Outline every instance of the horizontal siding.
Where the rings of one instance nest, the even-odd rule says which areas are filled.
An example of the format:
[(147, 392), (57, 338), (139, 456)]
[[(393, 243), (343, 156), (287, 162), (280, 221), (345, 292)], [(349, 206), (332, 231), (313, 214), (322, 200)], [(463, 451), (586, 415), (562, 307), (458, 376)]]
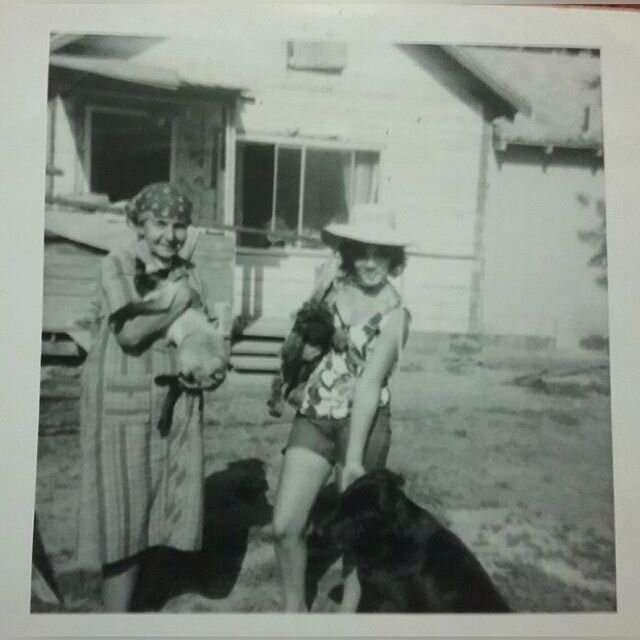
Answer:
[(60, 294), (50, 295), (45, 293), (43, 300), (43, 332), (66, 332), (73, 329), (77, 322), (82, 319), (87, 317), (91, 309), (91, 296), (83, 297), (58, 295)]
[[(471, 274), (471, 260), (446, 260), (412, 256), (404, 275), (395, 281), (395, 286), (402, 292), (406, 306), (411, 310), (413, 330), (463, 332), (468, 330), (468, 316)], [(251, 255), (238, 255), (235, 277), (236, 295), (233, 313), (259, 317), (286, 319), (291, 316), (313, 290), (315, 269), (325, 259), (326, 255), (312, 256), (281, 256), (277, 261), (271, 256)]]
[(412, 314), (412, 325), (415, 330), (426, 331), (440, 331), (463, 332), (468, 331), (469, 305), (472, 261), (464, 259), (454, 260), (410, 256), (407, 268), (403, 277), (402, 291), (407, 306)]
[(228, 334), (231, 330), (234, 295), (234, 280), (235, 240), (232, 236), (201, 233), (198, 238), (193, 257), (194, 264), (203, 286), (206, 303), (210, 310), (215, 311), (222, 323), (223, 330)]
[(473, 249), (473, 234), (477, 196), (482, 119), (475, 107), (454, 95), (397, 48), (387, 44), (348, 42), (348, 64), (343, 73), (331, 78), (319, 78), (309, 74), (283, 74), (278, 43), (273, 42), (273, 50), (266, 50), (259, 64), (270, 67), (270, 87), (259, 81), (254, 92), (255, 100), (244, 105), (240, 117), (241, 127), (248, 132), (288, 136), (333, 139), (381, 149), (379, 198), (398, 210), (399, 226), (409, 230), (419, 248), (433, 252), (471, 253)]
[(381, 149), (379, 198), (398, 210), (399, 226), (411, 230), (416, 243), (424, 250), (446, 252), (468, 252), (472, 250), (480, 149), (481, 120), (479, 115), (471, 111), (452, 110), (452, 98), (435, 102), (411, 100), (398, 95), (394, 100), (364, 95), (317, 94), (270, 91), (261, 95), (255, 104), (245, 106), (241, 120), (247, 131), (282, 133), (296, 129), (300, 135), (318, 135), (353, 141), (354, 145), (373, 146)]
[[(411, 232), (413, 240), (422, 250), (435, 253), (472, 254), (482, 120), (474, 105), (457, 97), (390, 43), (348, 42), (346, 66), (342, 74), (316, 74), (286, 70), (285, 39), (262, 34), (247, 42), (240, 55), (228, 56), (237, 44), (237, 34), (222, 28), (218, 37), (203, 42), (172, 38), (133, 57), (136, 62), (181, 68), (195, 82), (217, 81), (250, 88), (253, 101), (243, 103), (238, 118), (239, 127), (246, 132), (299, 138), (307, 136), (346, 141), (356, 146), (380, 148), (381, 154), (379, 198), (398, 210), (398, 226)], [(286, 257), (239, 257), (229, 272), (223, 262), (207, 274), (207, 280), (216, 283), (214, 295), (221, 300), (233, 299), (233, 314), (286, 317), (301, 304), (313, 286), (315, 268), (322, 258)], [(405, 278), (406, 298), (414, 313), (414, 325), (436, 330), (461, 330), (467, 323), (470, 274), (469, 261), (434, 261), (415, 256)], [(60, 110), (61, 142), (56, 147), (57, 160), (66, 175), (55, 184), (71, 191), (70, 181), (75, 178), (76, 187), (83, 182), (75, 150), (83, 145), (72, 118), (67, 117), (75, 106), (71, 100)], [(210, 172), (206, 166), (201, 173), (206, 183)], [(240, 32), (246, 35), (246, 24)]]
[(239, 253), (236, 258), (235, 275), (235, 287), (236, 291), (234, 313), (257, 317), (262, 316), (280, 318), (286, 318), (298, 308), (311, 293), (315, 282), (315, 270), (326, 258), (325, 254), (298, 256), (243, 255)]
[[(553, 336), (561, 344), (572, 346), (581, 338), (593, 333), (607, 334), (607, 292), (594, 283), (598, 270), (586, 265), (595, 248), (579, 240), (579, 231), (598, 227), (594, 201), (604, 197), (603, 173), (601, 169), (594, 172), (590, 162), (555, 162), (555, 155), (548, 158), (543, 169), (542, 151), (535, 150), (520, 154), (516, 150), (508, 152), (501, 166), (492, 165), (490, 176), (490, 188), (487, 204), (483, 314), (484, 331), (493, 334), (528, 334)], [(579, 193), (591, 198), (591, 205), (585, 206), (578, 202)]]
[(95, 279), (84, 279), (80, 280), (74, 279), (45, 278), (44, 283), (44, 294), (52, 296), (90, 298), (95, 291)]
[[(45, 244), (43, 291), (44, 295), (43, 318), (43, 332), (61, 332), (71, 329), (76, 322), (87, 317), (95, 294), (101, 254), (92, 254), (81, 249), (70, 243), (57, 241)], [(234, 281), (235, 241), (233, 237), (203, 233), (198, 238), (193, 257), (195, 267), (205, 290), (204, 295), (206, 303), (212, 311), (216, 311), (222, 315), (225, 330), (229, 331), (231, 327), (234, 290)]]
[[(391, 100), (381, 96), (349, 93), (272, 90), (261, 93), (255, 103), (244, 108), (242, 123), (247, 130), (280, 132), (287, 127), (299, 130), (299, 134), (332, 136), (381, 148), (380, 185), (379, 198), (397, 209), (399, 227), (409, 232), (417, 248), (425, 252), (466, 256), (472, 255), (480, 156), (481, 120), (478, 114), (438, 88), (432, 86), (433, 94), (422, 99), (400, 95)], [(404, 280), (404, 296), (412, 312), (414, 330), (467, 332), (471, 289), (471, 260), (441, 260), (412, 255)], [(236, 288), (242, 292), (235, 308), (251, 314), (284, 316), (292, 313), (310, 291), (313, 284), (313, 268), (293, 258), (286, 263), (236, 266)]]

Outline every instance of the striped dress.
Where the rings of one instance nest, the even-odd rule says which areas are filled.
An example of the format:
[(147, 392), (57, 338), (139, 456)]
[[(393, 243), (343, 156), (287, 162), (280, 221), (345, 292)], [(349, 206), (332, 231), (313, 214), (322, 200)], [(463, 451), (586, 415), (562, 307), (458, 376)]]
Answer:
[[(183, 392), (175, 405), (171, 427), (163, 436), (158, 428), (162, 405), (168, 390), (162, 377), (177, 374), (176, 349), (161, 336), (140, 353), (125, 352), (118, 343), (109, 322), (113, 314), (140, 300), (134, 286), (136, 259), (151, 266), (151, 257), (145, 241), (138, 241), (128, 247), (108, 255), (102, 262), (99, 277), (93, 345), (83, 368), (80, 415), (82, 464), (78, 522), (77, 559), (80, 567), (90, 570), (130, 557), (151, 546), (166, 545), (183, 550), (195, 550), (200, 547), (203, 515), (203, 396), (201, 392)], [(175, 268), (187, 269), (190, 284), (197, 292), (201, 289), (190, 264), (177, 258)]]

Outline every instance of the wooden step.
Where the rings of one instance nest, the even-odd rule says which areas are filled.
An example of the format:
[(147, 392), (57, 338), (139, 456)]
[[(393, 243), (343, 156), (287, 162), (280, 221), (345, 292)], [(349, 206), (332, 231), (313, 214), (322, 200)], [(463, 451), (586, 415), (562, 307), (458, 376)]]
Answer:
[(250, 355), (261, 356), (271, 356), (279, 358), (282, 340), (276, 339), (271, 340), (261, 339), (243, 339), (232, 345), (231, 352), (231, 356), (246, 356)]
[(77, 343), (68, 336), (64, 334), (48, 334), (50, 335), (42, 340), (41, 357), (66, 357), (77, 358), (83, 355), (84, 353)]
[(232, 355), (231, 362), (233, 369), (240, 372), (245, 371), (271, 373), (276, 373), (280, 367), (280, 363), (279, 359), (273, 356), (264, 355), (260, 356), (256, 355)]
[(289, 318), (269, 317), (260, 317), (251, 321), (242, 331), (242, 336), (248, 338), (284, 339), (288, 332), (291, 324)]

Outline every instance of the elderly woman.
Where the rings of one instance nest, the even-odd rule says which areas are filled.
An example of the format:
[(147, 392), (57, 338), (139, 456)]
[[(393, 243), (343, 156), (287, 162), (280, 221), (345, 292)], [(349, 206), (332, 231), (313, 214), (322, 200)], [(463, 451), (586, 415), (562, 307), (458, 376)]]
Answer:
[[(311, 374), (303, 390), (300, 407), (294, 420), (286, 448), (276, 500), (273, 525), (277, 558), (281, 573), (286, 611), (305, 611), (306, 544), (304, 534), (311, 508), (335, 465), (342, 466), (340, 485), (342, 489), (367, 471), (385, 466), (390, 444), (390, 396), (388, 382), (401, 348), (406, 341), (410, 317), (388, 276), (398, 276), (406, 264), (405, 247), (408, 243), (395, 231), (392, 213), (378, 205), (358, 205), (351, 213), (351, 224), (330, 224), (324, 231), (332, 243), (336, 243), (341, 260), (341, 275), (334, 280), (324, 296), (333, 311), (336, 329), (343, 332), (345, 348), (339, 351), (334, 347), (325, 355)], [(360, 594), (357, 577), (352, 571), (345, 581), (342, 612), (356, 611)]]
[[(139, 565), (139, 554), (153, 545), (166, 545), (183, 550), (196, 550), (200, 547), (203, 513), (203, 394), (201, 389), (180, 387), (176, 393), (175, 381), (178, 377), (177, 350), (165, 337), (166, 330), (189, 308), (204, 309), (201, 289), (191, 263), (178, 255), (186, 240), (192, 206), (188, 199), (169, 183), (150, 184), (127, 204), (127, 218), (138, 236), (132, 244), (108, 255), (101, 264), (98, 282), (97, 315), (93, 345), (83, 369), (81, 399), (81, 435), (82, 465), (77, 552), (80, 565), (89, 570), (102, 570), (104, 608), (109, 611), (125, 611), (129, 608)], [(149, 299), (140, 285), (151, 280), (163, 294)], [(167, 398), (170, 393), (172, 406), (167, 425)], [(224, 369), (217, 373), (217, 385), (224, 379)]]

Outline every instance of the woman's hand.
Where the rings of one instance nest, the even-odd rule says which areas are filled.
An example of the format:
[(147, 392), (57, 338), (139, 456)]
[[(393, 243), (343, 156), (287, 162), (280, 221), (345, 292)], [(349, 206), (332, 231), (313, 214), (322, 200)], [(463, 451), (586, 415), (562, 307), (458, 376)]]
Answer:
[(347, 459), (340, 473), (340, 490), (343, 491), (347, 489), (349, 485), (366, 473), (366, 472), (361, 462), (355, 459)]

